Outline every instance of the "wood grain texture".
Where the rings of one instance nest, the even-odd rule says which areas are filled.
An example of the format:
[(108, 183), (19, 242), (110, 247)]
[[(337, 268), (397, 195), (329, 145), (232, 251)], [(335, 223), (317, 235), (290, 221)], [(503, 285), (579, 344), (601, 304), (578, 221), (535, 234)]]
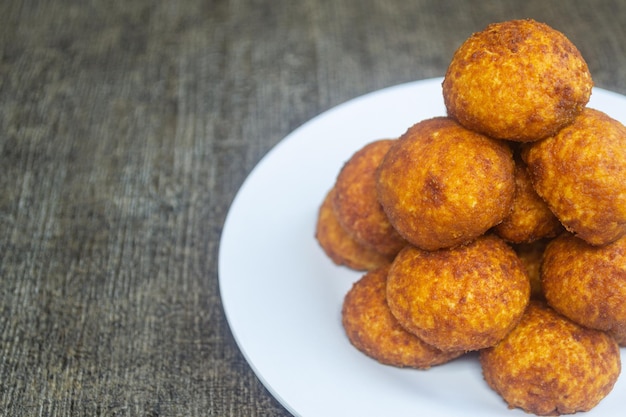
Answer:
[(230, 204), (243, 180), (264, 154), (293, 129), (324, 110), (362, 94), (399, 83), (443, 75), (454, 50), (469, 35), (494, 21), (531, 16), (562, 31), (582, 50), (597, 85), (626, 95), (626, 5), (622, 0), (592, 2), (536, 0), (522, 2), (427, 0), (263, 1), (259, 0), (107, 1), (29, 1), (4, 0), (0, 10), (0, 416), (285, 416), (290, 415), (267, 393), (238, 350), (225, 319), (219, 295), (217, 258), (221, 228)]

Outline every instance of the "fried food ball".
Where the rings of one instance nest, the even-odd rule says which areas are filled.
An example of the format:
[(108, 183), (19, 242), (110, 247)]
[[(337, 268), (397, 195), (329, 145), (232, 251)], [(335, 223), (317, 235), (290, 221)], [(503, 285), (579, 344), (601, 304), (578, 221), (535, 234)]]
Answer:
[(584, 326), (605, 331), (615, 336), (621, 345), (626, 346), (626, 236), (608, 245), (600, 247), (593, 246), (569, 234), (565, 233), (550, 242), (545, 251), (542, 267), (542, 283), (546, 300), (553, 308), (572, 320)]
[(496, 138), (524, 142), (533, 141), (555, 134), (559, 129), (572, 122), (575, 116), (580, 113), (589, 100), (593, 83), (587, 64), (573, 43), (568, 40), (565, 35), (545, 24), (528, 19), (489, 24), (485, 29), (470, 36), (455, 52), (447, 70), (443, 83), (444, 101), (449, 115), (468, 128)]
[(525, 149), (522, 155), (528, 166), (533, 185), (539, 195), (544, 199), (566, 229), (593, 245), (602, 245), (615, 241), (626, 233), (626, 151), (626, 127), (616, 120), (597, 110), (586, 108), (575, 120), (572, 124), (564, 128), (555, 135), (544, 140), (532, 144)]
[(400, 326), (389, 310), (386, 301), (386, 282), (389, 266), (385, 266), (369, 272), (356, 282), (345, 296), (342, 311), (342, 324), (351, 343), (360, 351), (384, 364), (399, 367), (409, 367), (421, 369), (426, 369), (432, 366), (445, 363), (463, 354), (465, 352), (444, 352), (427, 344)]
[(520, 322), (503, 340), (494, 347), (481, 351), (479, 356), (485, 380), (492, 389), (501, 395), (511, 408), (519, 408), (538, 415), (552, 415), (569, 414), (592, 409), (611, 391), (621, 371), (620, 353), (616, 342), (604, 332), (585, 328), (569, 320), (539, 301), (532, 301)]
[(511, 245), (524, 265), (531, 285), (531, 298), (536, 299), (544, 300), (543, 291), (541, 281), (541, 266), (544, 252), (547, 245), (552, 239), (545, 238), (528, 243), (513, 244)]
[(512, 243), (529, 243), (542, 238), (549, 238), (557, 236), (563, 230), (563, 226), (542, 198), (536, 193), (525, 165), (522, 160), (516, 160), (515, 173), (515, 193), (510, 214), (499, 224), (495, 226), (494, 231), (505, 240)]
[(453, 120), (445, 116), (422, 121), (412, 126), (391, 147), (379, 167), (377, 187), (379, 200), (393, 226), (409, 243), (426, 250), (434, 250), (468, 243), (502, 221), (509, 213), (515, 192), (514, 173), (514, 163), (511, 150), (505, 142), (492, 139), (464, 128)]
[(476, 350), (492, 346), (502, 339), (518, 322), (529, 302), (530, 284), (523, 265), (511, 247), (495, 235), (483, 235), (468, 245), (434, 251), (426, 251), (410, 246), (402, 250), (392, 262), (387, 281), (387, 301), (392, 313), (403, 327), (426, 342), (442, 350)]
[(385, 255), (396, 255), (406, 243), (392, 226), (378, 200), (376, 188), (376, 170), (383, 158), (394, 141), (390, 139), (382, 139), (367, 144), (352, 155), (342, 168), (335, 182), (335, 193), (333, 201), (334, 210), (338, 221), (347, 232), (363, 245)]
[(337, 220), (332, 207), (332, 201), (334, 194), (334, 187), (327, 194), (318, 212), (318, 216), (316, 227), (315, 237), (327, 256), (337, 265), (343, 265), (356, 270), (370, 270), (391, 263), (393, 256), (384, 255), (364, 246), (352, 238), (342, 227)]

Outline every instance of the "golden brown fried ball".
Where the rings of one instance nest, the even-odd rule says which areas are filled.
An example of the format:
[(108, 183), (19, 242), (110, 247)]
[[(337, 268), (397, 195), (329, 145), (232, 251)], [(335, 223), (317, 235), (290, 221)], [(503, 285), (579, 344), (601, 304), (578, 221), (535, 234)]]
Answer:
[(544, 300), (543, 291), (541, 281), (541, 266), (544, 252), (547, 245), (551, 239), (546, 238), (527, 243), (513, 244), (511, 245), (524, 265), (531, 285), (531, 298), (536, 299)]
[(328, 257), (337, 265), (343, 265), (356, 270), (370, 270), (391, 263), (393, 256), (384, 255), (364, 246), (352, 238), (342, 227), (336, 219), (332, 206), (332, 201), (334, 193), (334, 187), (327, 194), (319, 210), (317, 219), (315, 236), (318, 242)]
[(542, 283), (546, 299), (553, 308), (577, 323), (592, 328), (605, 331), (615, 336), (620, 344), (626, 346), (626, 236), (615, 242), (601, 247), (596, 247), (566, 233), (551, 241), (545, 251), (542, 267)]
[(392, 146), (380, 165), (378, 173), (378, 197), (389, 219), (398, 232), (408, 241), (419, 248), (430, 250), (451, 247), (469, 242), (503, 220), (510, 210), (515, 190), (512, 151), (506, 143), (467, 130), (450, 118), (439, 117), (419, 122), (411, 127)]
[(511, 211), (503, 221), (493, 229), (500, 237), (509, 242), (514, 243), (529, 243), (542, 238), (547, 238), (554, 237), (563, 231), (563, 227), (556, 216), (552, 212), (546, 203), (536, 192), (533, 186), (525, 164), (521, 160), (517, 160), (515, 168), (515, 195), (512, 206)]
[(360, 280), (355, 283), (345, 297), (342, 310), (342, 324), (351, 343), (360, 351), (384, 364), (400, 367), (409, 367), (423, 369), (447, 362), (461, 355), (464, 352), (444, 352), (427, 344), (401, 327), (390, 312), (386, 302), (386, 282), (389, 266), (385, 266), (366, 273)]
[(429, 344), (443, 350), (477, 350), (496, 344), (517, 324), (529, 301), (530, 284), (522, 263), (513, 250), (502, 240), (494, 235), (484, 235), (465, 246), (435, 251), (426, 251), (409, 246), (402, 250), (393, 261), (388, 277), (387, 288), (387, 300), (392, 313), (403, 327)]
[(575, 120), (572, 124), (562, 129), (556, 135), (530, 145), (523, 153), (534, 187), (539, 195), (544, 199), (566, 229), (593, 245), (603, 245), (611, 242), (626, 234), (626, 152), (626, 127), (616, 120), (597, 110), (586, 108)]
[(354, 153), (342, 168), (336, 180), (333, 206), (337, 219), (346, 231), (362, 244), (380, 253), (387, 255), (396, 255), (406, 243), (395, 230), (390, 223), (378, 200), (376, 188), (376, 178), (375, 173), (383, 158), (394, 141), (390, 139), (384, 139), (369, 143)]
[(561, 128), (571, 122), (587, 103), (590, 97), (593, 82), (587, 65), (577, 48), (561, 33), (545, 24), (529, 19), (489, 24), (483, 31), (473, 34), (456, 51), (447, 70), (443, 84), (444, 101), (449, 115), (468, 128), (496, 138), (525, 142), (537, 140), (554, 134)]
[(565, 318), (544, 304), (537, 301), (532, 301), (518, 326), (494, 347), (481, 351), (479, 356), (485, 380), (492, 389), (501, 395), (511, 408), (519, 408), (538, 415), (553, 415), (568, 414), (592, 409), (611, 391), (621, 371), (620, 353), (616, 342), (604, 332), (585, 328)]

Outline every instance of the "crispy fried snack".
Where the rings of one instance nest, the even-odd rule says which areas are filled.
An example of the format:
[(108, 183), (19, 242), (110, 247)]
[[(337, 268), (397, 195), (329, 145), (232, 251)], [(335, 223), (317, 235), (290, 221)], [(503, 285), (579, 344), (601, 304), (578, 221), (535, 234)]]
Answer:
[(431, 252), (408, 246), (399, 253), (392, 263), (387, 282), (387, 301), (392, 313), (403, 327), (429, 344), (443, 350), (477, 350), (494, 345), (504, 337), (518, 322), (529, 301), (530, 285), (523, 265), (513, 250), (502, 240), (494, 235), (484, 235), (465, 246)]
[(398, 253), (406, 243), (395, 230), (390, 223), (378, 200), (376, 188), (376, 181), (375, 172), (394, 140), (384, 139), (369, 143), (356, 152), (352, 156), (343, 166), (336, 180), (333, 202), (334, 211), (338, 221), (349, 234), (363, 245), (383, 254), (392, 256)]
[(531, 286), (531, 298), (541, 300), (545, 300), (541, 282), (541, 265), (544, 251), (551, 239), (545, 238), (544, 239), (536, 240), (530, 243), (511, 244), (511, 245), (526, 268), (526, 270)]
[(532, 144), (525, 149), (522, 155), (528, 165), (531, 178), (536, 191), (547, 203), (566, 229), (593, 245), (602, 245), (615, 241), (626, 233), (626, 151), (626, 127), (616, 120), (597, 110), (586, 108), (575, 120), (572, 124), (564, 128), (554, 136)]
[(577, 48), (561, 33), (545, 24), (529, 19), (494, 23), (469, 37), (455, 52), (447, 70), (443, 84), (444, 101), (449, 115), (468, 128), (496, 138), (524, 142), (537, 140), (554, 134), (564, 126), (570, 123), (589, 101), (593, 82), (587, 65)]
[(596, 247), (566, 233), (551, 241), (545, 251), (542, 267), (542, 283), (546, 299), (553, 308), (572, 320), (584, 326), (605, 331), (613, 335), (622, 346), (626, 346), (626, 236), (611, 244), (600, 247)]
[(556, 415), (587, 411), (596, 406), (612, 389), (621, 371), (620, 353), (617, 343), (610, 336), (603, 332), (585, 328), (565, 318), (541, 302), (532, 301), (517, 327), (510, 332), (503, 340), (494, 347), (481, 351), (479, 355), (485, 380), (491, 388), (501, 395), (511, 408), (519, 408), (538, 415)]
[(385, 292), (386, 282), (389, 266), (385, 266), (366, 273), (360, 280), (355, 283), (345, 297), (342, 310), (342, 324), (351, 343), (359, 350), (383, 364), (399, 367), (409, 367), (421, 369), (426, 369), (432, 366), (445, 363), (463, 354), (463, 352), (444, 352), (427, 344), (401, 327), (391, 313), (387, 305)]
[(515, 194), (511, 211), (505, 219), (493, 229), (505, 241), (513, 243), (530, 243), (538, 239), (556, 237), (564, 228), (542, 198), (538, 195), (533, 187), (527, 168), (523, 161), (516, 159), (515, 174)]
[(411, 127), (393, 144), (379, 167), (377, 188), (379, 200), (393, 226), (409, 243), (426, 250), (434, 250), (468, 243), (502, 221), (510, 210), (515, 190), (512, 151), (506, 143), (467, 130), (450, 118), (439, 117), (419, 122)]
[(391, 263), (393, 256), (384, 255), (364, 246), (352, 238), (342, 227), (336, 219), (332, 206), (332, 201), (334, 194), (334, 187), (327, 194), (318, 212), (315, 236), (318, 242), (328, 257), (337, 265), (344, 265), (352, 269), (359, 270), (370, 270)]

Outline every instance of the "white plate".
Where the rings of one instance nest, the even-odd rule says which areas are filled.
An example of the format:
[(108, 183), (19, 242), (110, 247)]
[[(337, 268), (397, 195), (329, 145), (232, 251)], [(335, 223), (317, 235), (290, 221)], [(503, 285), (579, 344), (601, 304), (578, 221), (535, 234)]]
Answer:
[[(223, 229), (219, 257), (220, 291), (226, 315), (238, 346), (256, 374), (269, 391), (294, 415), (305, 417), (386, 416), (528, 416), (520, 410), (508, 410), (503, 400), (486, 386), (475, 354), (426, 371), (399, 369), (382, 365), (360, 353), (348, 342), (340, 322), (340, 312), (344, 295), (361, 274), (333, 264), (324, 254), (313, 237), (318, 208), (344, 162), (363, 145), (375, 139), (397, 137), (413, 124), (423, 119), (446, 114), (441, 92), (441, 78), (409, 83), (367, 94), (336, 107), (316, 117), (293, 132), (270, 151), (255, 168), (241, 187), (230, 209)], [(626, 96), (595, 88), (589, 104), (626, 124)], [(626, 409), (626, 377), (620, 379), (610, 394), (586, 416), (616, 415)]]

